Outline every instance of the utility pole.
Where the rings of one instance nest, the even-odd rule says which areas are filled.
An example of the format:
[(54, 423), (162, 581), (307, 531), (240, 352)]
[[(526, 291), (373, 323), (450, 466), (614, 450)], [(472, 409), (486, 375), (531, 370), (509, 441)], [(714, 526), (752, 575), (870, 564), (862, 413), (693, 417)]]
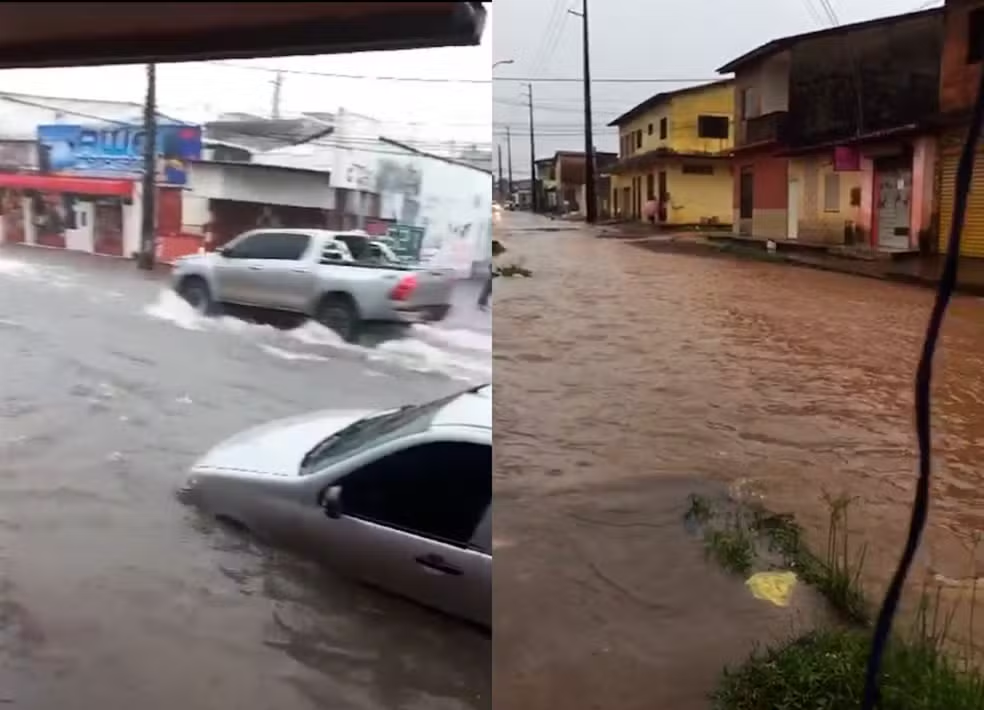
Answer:
[(584, 130), (585, 174), (585, 220), (588, 224), (597, 222), (597, 202), (595, 171), (595, 155), (593, 138), (590, 66), (588, 0), (582, 0), (582, 9), (580, 13), (569, 10), (570, 13), (580, 17), (582, 21), (584, 116), (585, 126)]
[(513, 191), (513, 174), (512, 163), (511, 140), (511, 135), (509, 126), (507, 124), (506, 128), (507, 150), (507, 188), (510, 199), (512, 199)]
[(144, 129), (142, 193), (141, 248), (138, 258), (138, 267), (149, 271), (154, 268), (156, 240), (156, 192), (157, 146), (156, 95), (156, 65), (150, 62), (146, 67), (146, 78), (147, 82), (143, 121)]
[(531, 206), (534, 213), (538, 211), (539, 204), (536, 175), (535, 158), (535, 135), (533, 105), (533, 92), (532, 83), (527, 84), (528, 92), (529, 120), (529, 135), (531, 170)]
[(497, 155), (498, 173), (497, 190), (496, 190), (499, 201), (501, 201), (503, 196), (503, 173), (502, 150), (501, 144), (497, 144)]
[(273, 81), (273, 90), (271, 115), (272, 119), (279, 119), (281, 116), (281, 105), (282, 89), (284, 81), (284, 72), (278, 70)]

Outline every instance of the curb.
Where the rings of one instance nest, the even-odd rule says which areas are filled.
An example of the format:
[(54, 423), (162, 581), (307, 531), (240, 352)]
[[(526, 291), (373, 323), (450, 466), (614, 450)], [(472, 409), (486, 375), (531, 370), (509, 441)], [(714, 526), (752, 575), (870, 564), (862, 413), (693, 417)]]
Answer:
[[(653, 240), (639, 241), (617, 240), (652, 252), (688, 255), (704, 257), (725, 257), (785, 265), (876, 280), (929, 289), (936, 289), (939, 279), (918, 275), (892, 271), (868, 272), (850, 268), (847, 264), (823, 263), (808, 261), (790, 255), (770, 254), (738, 249), (723, 248), (714, 244)], [(984, 297), (984, 284), (958, 282), (954, 291), (964, 295)]]

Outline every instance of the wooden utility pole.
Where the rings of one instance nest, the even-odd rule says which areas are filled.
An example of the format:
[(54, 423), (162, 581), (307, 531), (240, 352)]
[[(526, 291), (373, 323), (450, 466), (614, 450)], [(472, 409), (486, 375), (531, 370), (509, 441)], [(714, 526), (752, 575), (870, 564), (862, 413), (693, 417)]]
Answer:
[(537, 187), (535, 160), (535, 134), (533, 104), (533, 95), (532, 84), (527, 84), (528, 92), (529, 120), (529, 143), (531, 167), (531, 203), (533, 212), (537, 212), (539, 205), (539, 197)]
[(501, 144), (497, 144), (497, 155), (498, 177), (496, 193), (499, 201), (501, 201), (503, 196), (503, 173), (502, 152), (502, 148)]
[(138, 265), (141, 269), (152, 270), (154, 266), (156, 247), (156, 187), (157, 153), (156, 86), (156, 65), (150, 62), (146, 67), (146, 78), (147, 82), (143, 121), (144, 137), (143, 154), (141, 247), (138, 257)]
[(585, 190), (585, 203), (584, 207), (585, 221), (594, 224), (597, 220), (597, 185), (595, 175), (595, 153), (593, 141), (592, 110), (590, 66), (588, 0), (582, 0), (582, 9), (580, 13), (569, 10), (569, 12), (581, 18), (582, 22), (583, 67), (584, 118)]
[(513, 191), (513, 172), (512, 163), (511, 140), (510, 128), (506, 125), (507, 153), (507, 188), (510, 199), (512, 199)]

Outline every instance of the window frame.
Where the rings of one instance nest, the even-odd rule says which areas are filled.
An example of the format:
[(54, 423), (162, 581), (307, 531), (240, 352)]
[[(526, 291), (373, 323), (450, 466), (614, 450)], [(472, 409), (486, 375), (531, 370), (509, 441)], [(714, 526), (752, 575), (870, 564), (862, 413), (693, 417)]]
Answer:
[(683, 163), (681, 166), (681, 174), (703, 176), (713, 176), (715, 173), (714, 165), (709, 163)]
[(344, 489), (347, 481), (351, 481), (367, 470), (395, 457), (403, 456), (418, 449), (451, 445), (486, 449), (491, 463), (492, 451), (492, 443), (461, 439), (438, 439), (431, 437), (414, 437), (395, 442), (390, 441), (390, 446), (379, 447), (373, 450), (372, 455), (364, 457), (360, 456), (361, 462), (328, 484), (327, 488), (338, 486), (342, 488), (342, 515), (389, 530), (461, 549), (471, 549), (474, 539), (485, 516), (492, 505), (491, 477), (492, 473), (491, 464), (489, 470), (489, 497), (471, 527), (465, 540), (455, 540), (444, 537), (432, 531), (418, 530), (393, 521), (380, 519), (360, 512), (347, 509), (344, 500)]
[(665, 116), (660, 118), (659, 123), (659, 136), (660, 140), (664, 140), (668, 139), (668, 117)]
[(969, 65), (980, 63), (984, 58), (984, 36), (981, 35), (984, 30), (984, 7), (978, 7), (970, 10), (967, 17), (966, 32), (966, 52), (965, 63)]
[[(226, 257), (232, 259), (253, 259), (277, 261), (299, 261), (310, 251), (313, 240), (310, 235), (302, 233), (276, 230), (259, 231), (247, 232), (239, 237), (227, 247)], [(287, 258), (278, 256), (262, 255), (258, 255), (242, 248), (252, 240), (270, 239), (274, 240), (285, 237), (300, 238), (304, 240), (304, 247), (297, 256)]]
[[(710, 140), (726, 140), (730, 137), (731, 131), (730, 121), (729, 117), (725, 116), (710, 114), (699, 114), (697, 117), (697, 134), (698, 138)], [(724, 130), (724, 135), (712, 135), (708, 132), (711, 126), (723, 126)]]

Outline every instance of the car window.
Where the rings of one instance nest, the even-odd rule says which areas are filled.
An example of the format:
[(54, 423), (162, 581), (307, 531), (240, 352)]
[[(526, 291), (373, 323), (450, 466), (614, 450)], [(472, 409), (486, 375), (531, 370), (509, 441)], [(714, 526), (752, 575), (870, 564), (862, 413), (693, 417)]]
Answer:
[(337, 240), (344, 243), (348, 248), (353, 258), (357, 261), (361, 261), (369, 258), (370, 241), (365, 237), (358, 235), (349, 235), (342, 234), (334, 236)]
[(304, 234), (294, 233), (264, 232), (248, 236), (232, 248), (231, 258), (250, 259), (297, 260), (304, 255), (310, 242), (310, 237)]
[(490, 445), (459, 442), (442, 442), (418, 445), (386, 456), (348, 475), (340, 482), (342, 510), (345, 514), (463, 547), (468, 545), (491, 501), (492, 491), (492, 449)]

